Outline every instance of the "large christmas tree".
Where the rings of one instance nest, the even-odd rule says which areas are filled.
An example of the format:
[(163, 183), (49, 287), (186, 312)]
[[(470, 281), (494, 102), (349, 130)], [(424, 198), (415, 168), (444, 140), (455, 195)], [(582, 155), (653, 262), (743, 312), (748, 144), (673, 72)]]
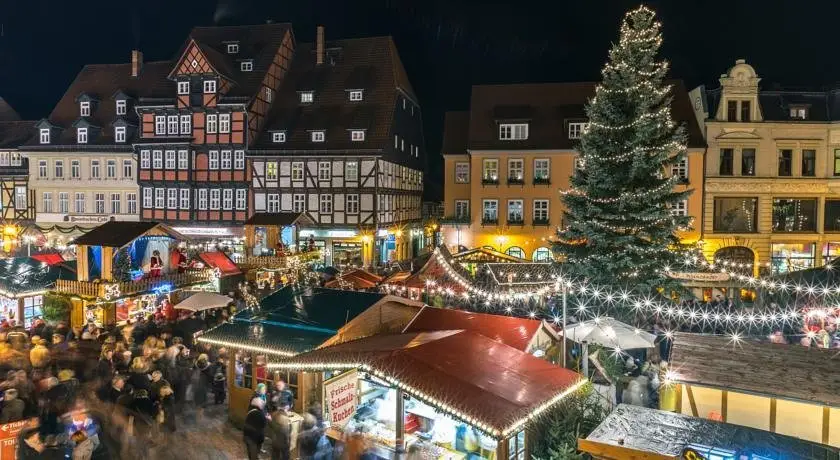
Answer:
[(691, 193), (673, 191), (680, 178), (670, 174), (671, 166), (685, 156), (685, 131), (672, 120), (670, 110), (670, 86), (663, 82), (668, 68), (667, 63), (656, 58), (661, 42), (660, 24), (651, 9), (641, 7), (627, 13), (621, 26), (620, 41), (611, 48), (608, 61), (602, 71), (603, 79), (586, 109), (590, 125), (582, 137), (580, 146), (581, 164), (572, 177), (570, 189), (563, 191), (568, 227), (562, 230), (556, 249), (567, 257), (569, 271), (600, 285), (619, 285), (645, 290), (676, 285), (661, 272), (665, 266), (676, 266), (679, 259), (674, 249), (680, 244), (675, 231), (690, 226), (689, 216), (672, 216), (671, 209)]

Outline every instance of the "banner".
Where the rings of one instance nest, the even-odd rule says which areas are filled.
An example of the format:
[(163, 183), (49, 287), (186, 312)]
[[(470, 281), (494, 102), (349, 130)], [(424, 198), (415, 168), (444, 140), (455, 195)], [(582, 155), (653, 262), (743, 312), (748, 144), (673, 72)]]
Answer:
[(730, 280), (730, 276), (725, 273), (716, 273), (712, 272), (708, 273), (698, 272), (669, 272), (668, 275), (672, 278), (682, 280), (706, 282), (725, 282)]
[(325, 414), (329, 422), (330, 426), (341, 429), (354, 414), (357, 406), (358, 375), (356, 370), (352, 370), (344, 373), (332, 379), (326, 381), (323, 386), (324, 392), (324, 404)]
[(37, 419), (29, 419), (0, 425), (0, 460), (16, 460), (16, 449), (20, 432), (33, 423), (37, 426)]

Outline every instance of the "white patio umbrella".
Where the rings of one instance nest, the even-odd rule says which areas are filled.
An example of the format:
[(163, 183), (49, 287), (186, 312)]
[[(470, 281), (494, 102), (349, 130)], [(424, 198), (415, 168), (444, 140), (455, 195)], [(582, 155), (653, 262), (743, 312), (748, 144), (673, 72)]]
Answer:
[(578, 343), (597, 344), (605, 347), (623, 350), (654, 347), (656, 336), (652, 334), (616, 320), (610, 317), (602, 317), (568, 326), (564, 332), (570, 340)]
[(189, 310), (194, 312), (198, 312), (227, 306), (233, 300), (227, 296), (209, 292), (198, 292), (174, 306), (175, 309)]

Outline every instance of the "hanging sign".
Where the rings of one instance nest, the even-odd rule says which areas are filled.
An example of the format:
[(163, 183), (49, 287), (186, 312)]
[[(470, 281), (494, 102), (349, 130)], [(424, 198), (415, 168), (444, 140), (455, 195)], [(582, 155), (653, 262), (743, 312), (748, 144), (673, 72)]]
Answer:
[(344, 373), (336, 377), (325, 382), (323, 386), (324, 396), (324, 407), (326, 415), (331, 427), (342, 428), (350, 419), (355, 414), (357, 403), (358, 375), (356, 370), (352, 370)]
[(14, 460), (16, 457), (16, 449), (20, 433), (28, 426), (37, 426), (37, 419), (29, 419), (0, 425), (0, 460)]
[(692, 272), (669, 272), (668, 275), (672, 278), (680, 280), (707, 282), (725, 282), (730, 280), (730, 276), (725, 273), (714, 273)]

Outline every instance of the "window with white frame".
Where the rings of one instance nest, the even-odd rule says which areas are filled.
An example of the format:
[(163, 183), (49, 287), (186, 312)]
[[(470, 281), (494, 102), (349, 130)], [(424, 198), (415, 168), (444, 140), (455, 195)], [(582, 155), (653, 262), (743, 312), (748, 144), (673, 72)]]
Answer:
[(199, 189), (198, 191), (197, 206), (199, 210), (206, 210), (208, 207), (208, 189)]
[(148, 150), (141, 150), (140, 157), (140, 167), (144, 169), (150, 168), (150, 151)]
[(214, 170), (220, 169), (219, 168), (219, 151), (215, 150), (210, 150), (208, 154), (209, 158), (209, 169)]
[(182, 114), (184, 115), (180, 115), (180, 134), (191, 134), (191, 115), (187, 114)]
[(178, 150), (178, 170), (184, 170), (188, 169), (189, 163), (189, 158), (187, 150)]
[(351, 141), (356, 142), (364, 141), (365, 139), (365, 131), (363, 130), (351, 130)]
[(162, 169), (163, 167), (163, 151), (161, 150), (154, 150), (153, 153), (153, 168), (156, 169)]
[(325, 140), (325, 131), (320, 130), (318, 131), (312, 131), (311, 134), (311, 141), (314, 142), (324, 142)]
[(164, 188), (155, 188), (155, 208), (160, 209), (164, 209), (165, 207), (166, 196), (165, 193), (166, 193)]
[(534, 159), (534, 182), (546, 182), (550, 180), (550, 159)]
[(272, 132), (272, 142), (277, 143), (282, 143), (286, 141), (286, 133), (284, 132)]
[[(277, 162), (266, 162), (266, 180), (272, 181), (276, 181), (278, 176), (278, 166)], [(293, 164), (293, 179), (294, 177), (294, 162)]]
[(469, 183), (469, 176), (470, 178), (469, 169), (469, 162), (455, 162), (455, 183)]
[(226, 170), (231, 169), (232, 163), (232, 150), (221, 150), (221, 169)]
[(189, 95), (190, 93), (190, 82), (188, 81), (179, 81), (177, 84), (177, 91), (179, 95)]
[(208, 114), (206, 117), (206, 132), (210, 134), (217, 133), (218, 125), (218, 116), (215, 114)]
[(524, 181), (524, 159), (508, 159), (508, 182), (520, 183)]
[(230, 124), (231, 114), (219, 114), (219, 119), (218, 117), (219, 122), (218, 129), (219, 133), (229, 133), (231, 125)]
[(64, 171), (63, 166), (64, 165), (63, 160), (54, 160), (54, 177), (57, 178), (62, 178), (64, 177), (63, 172)]
[(124, 159), (123, 162), (123, 178), (133, 178), (133, 160), (131, 159)]
[(81, 178), (80, 169), (80, 160), (71, 160), (70, 163), (70, 178), (73, 179), (79, 179)]
[(319, 201), (320, 205), (319, 207), (320, 213), (331, 213), (332, 211), (333, 200), (333, 196), (328, 194), (321, 194), (319, 197)]
[(524, 220), (524, 205), (523, 200), (519, 199), (512, 200), (508, 200), (507, 205), (507, 213), (508, 211), (507, 219), (508, 223), (522, 223)]
[(672, 165), (671, 171), (672, 175), (678, 177), (681, 182), (688, 182), (688, 158), (684, 156)]
[(305, 212), (305, 194), (293, 194), (292, 206), (293, 212)]
[(83, 144), (88, 142), (88, 128), (79, 127), (81, 128), (77, 128), (77, 143)]
[(75, 192), (74, 212), (80, 214), (85, 212), (86, 197), (84, 192)]
[(588, 127), (588, 123), (584, 122), (570, 122), (568, 125), (568, 139), (580, 139)]
[(526, 123), (501, 123), (499, 126), (499, 140), (527, 140), (529, 132), (529, 125)]
[(22, 157), (20, 153), (18, 152), (9, 152), (10, 158), (10, 165), (14, 167), (15, 166), (22, 166)]
[(94, 197), (94, 201), (95, 205), (94, 213), (100, 215), (105, 214), (105, 193), (95, 193)]
[(233, 210), (233, 189), (224, 189), (223, 191), (222, 210)]
[(121, 194), (117, 192), (112, 192), (110, 195), (110, 205), (111, 203), (110, 212), (112, 214), (121, 214)]
[(312, 103), (314, 100), (314, 92), (310, 91), (305, 91), (300, 93), (300, 102), (303, 103)]
[(455, 218), (462, 219), (469, 218), (470, 213), (469, 206), (469, 200), (455, 200)]
[(246, 210), (247, 206), (247, 189), (236, 189), (236, 210)]
[(52, 213), (53, 206), (52, 205), (52, 192), (42, 192), (42, 212), (47, 213)]
[(516, 435), (512, 436), (507, 440), (508, 448), (508, 460), (525, 460), (526, 457), (525, 452), (525, 431), (519, 431)]
[(498, 159), (484, 159), (482, 163), (482, 180), (485, 182), (498, 182), (499, 175), (498, 166)]
[(346, 213), (351, 214), (359, 214), (359, 194), (347, 194), (346, 197), (346, 203), (345, 210), (346, 208)]
[(267, 194), (267, 212), (280, 212), (280, 203), (279, 194)]
[(175, 169), (176, 165), (176, 152), (173, 150), (166, 150), (165, 153), (165, 168), (168, 169)]
[(143, 207), (148, 209), (153, 207), (153, 189), (150, 187), (143, 187)]
[(91, 103), (88, 101), (83, 101), (81, 102), (80, 103), (80, 116), (82, 117), (86, 117), (90, 116), (91, 108)]
[(234, 169), (240, 170), (245, 169), (245, 154), (244, 150), (235, 150), (234, 153)]
[(216, 93), (217, 84), (216, 80), (204, 80), (203, 85), (203, 92), (206, 94), (212, 94)]
[(110, 179), (115, 179), (117, 176), (117, 161), (114, 159), (106, 160), (106, 177)]
[(119, 115), (125, 115), (127, 110), (127, 101), (123, 99), (118, 99), (120, 100), (116, 100), (115, 104), (116, 114)]
[(245, 60), (240, 63), (240, 70), (244, 72), (251, 72), (253, 69), (253, 61), (251, 60)]
[(687, 216), (687, 200), (680, 200), (670, 205), (670, 213), (674, 216)]
[(181, 188), (179, 191), (180, 200), (179, 204), (179, 208), (184, 210), (189, 209), (190, 205), (190, 188)]
[(128, 214), (137, 214), (137, 193), (126, 193), (126, 197), (127, 211)]
[(318, 162), (318, 179), (322, 181), (327, 181), (331, 179), (331, 162)]
[(161, 115), (157, 115), (159, 116), (155, 116), (155, 135), (166, 135), (166, 117)]
[(50, 142), (50, 129), (48, 128), (42, 128), (39, 132), (39, 140), (40, 144), (49, 144)]
[(349, 91), (349, 100), (353, 102), (362, 101), (363, 99), (363, 91), (361, 90), (352, 90), (354, 91)]
[(69, 192), (58, 192), (58, 212), (61, 213), (65, 213), (65, 214), (69, 212)]
[(167, 188), (167, 209), (177, 209), (178, 205), (179, 191), (177, 188)]
[(41, 178), (47, 178), (48, 176), (48, 170), (47, 161), (45, 160), (39, 160), (38, 165), (38, 177)]
[(26, 210), (28, 206), (27, 191), (27, 186), (15, 186), (14, 193), (15, 193), (14, 200), (14, 208), (18, 210)]
[(210, 189), (210, 203), (209, 205), (211, 210), (219, 210), (220, 206), (221, 193), (221, 189)]
[(358, 161), (346, 161), (345, 164), (345, 181), (358, 181)]
[(126, 142), (126, 127), (122, 127), (118, 126), (114, 128), (114, 132), (115, 142), (119, 143), (123, 143)]
[(227, 46), (227, 53), (230, 54), (235, 54), (239, 52), (239, 44), (237, 43), (228, 43)]
[(171, 115), (167, 117), (167, 122), (168, 134), (171, 135), (179, 134), (179, 115)]
[(273, 100), (273, 93), (274, 93), (273, 89), (269, 87), (265, 87), (265, 98), (266, 102), (270, 104)]
[(534, 223), (547, 223), (549, 218), (549, 201), (541, 199), (539, 200), (534, 200), (533, 205), (533, 215)]
[(487, 223), (493, 223), (498, 222), (498, 200), (492, 199), (484, 199), (482, 205), (483, 203), (483, 209), (482, 220)]
[(93, 179), (97, 179), (101, 178), (100, 164), (100, 160), (91, 160), (90, 163), (90, 177)]

